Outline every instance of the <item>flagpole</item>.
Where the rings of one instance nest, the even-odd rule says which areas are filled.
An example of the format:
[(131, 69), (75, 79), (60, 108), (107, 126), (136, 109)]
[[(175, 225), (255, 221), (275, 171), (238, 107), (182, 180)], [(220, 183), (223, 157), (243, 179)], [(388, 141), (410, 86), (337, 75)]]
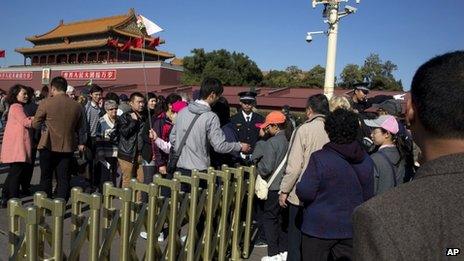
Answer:
[(141, 29), (140, 30), (142, 34), (142, 53), (141, 51), (142, 57), (142, 61), (143, 73), (145, 90), (145, 94), (147, 98), (147, 108), (149, 125), (150, 129), (152, 128), (152, 124), (151, 117), (150, 108), (148, 108), (148, 101), (149, 103), (148, 96), (148, 91), (147, 80), (145, 64), (145, 54), (144, 56), (145, 50), (145, 38), (143, 33)]
[(116, 47), (116, 62), (119, 62), (119, 55), (118, 57), (119, 52), (118, 54), (119, 48), (119, 43), (118, 45), (119, 41), (119, 37), (117, 40)]
[(129, 52), (129, 62), (131, 62), (131, 50), (132, 40), (130, 36), (130, 40), (128, 41), (130, 41)]
[[(148, 102), (148, 91), (147, 80), (145, 62), (145, 33), (143, 32), (143, 28), (145, 28), (145, 31), (147, 35), (151, 35), (157, 32), (164, 30), (151, 21), (140, 15), (137, 16), (137, 21), (138, 27), (141, 33), (143, 42), (142, 45), (142, 62), (144, 81), (145, 88), (145, 92), (147, 99), (147, 104)], [(149, 120), (150, 127), (151, 129), (151, 115), (150, 110), (147, 105), (147, 107)]]

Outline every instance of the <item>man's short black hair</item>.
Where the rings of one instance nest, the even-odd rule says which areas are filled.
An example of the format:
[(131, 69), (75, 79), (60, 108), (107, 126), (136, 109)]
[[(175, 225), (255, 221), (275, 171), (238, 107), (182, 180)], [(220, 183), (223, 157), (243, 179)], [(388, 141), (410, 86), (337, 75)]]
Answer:
[(115, 101), (119, 106), (120, 101), (119, 97), (116, 93), (112, 92), (108, 92), (105, 97), (105, 100), (111, 100)]
[(65, 78), (64, 78), (60, 76), (56, 76), (58, 77), (54, 77), (49, 85), (55, 88), (60, 91), (66, 92), (68, 84)]
[(226, 98), (224, 97), (220, 97), (218, 101), (211, 107), (211, 111), (215, 113), (218, 117), (220, 122), (220, 125), (221, 127), (225, 125), (230, 122), (230, 107), (228, 102)]
[(356, 139), (360, 128), (359, 121), (357, 114), (351, 111), (339, 108), (332, 112), (326, 117), (325, 124), (324, 128), (328, 135), (330, 141), (339, 144), (346, 144), (354, 142)]
[(103, 90), (99, 85), (95, 84), (91, 84), (90, 87), (89, 94), (90, 94), (97, 92), (101, 92), (102, 94)]
[(135, 92), (131, 94), (129, 99), (131, 102), (134, 101), (135, 97), (137, 97), (145, 99), (145, 97), (142, 93), (138, 92)]
[(439, 138), (464, 138), (464, 51), (457, 51), (435, 57), (419, 67), (413, 78), (411, 88), (411, 95), (412, 101), (415, 106), (417, 116), (424, 128), (433, 136)]
[(148, 92), (147, 95), (147, 101), (151, 99), (157, 99), (157, 96), (152, 92)]
[(202, 99), (206, 99), (211, 93), (215, 93), (216, 95), (220, 95), (222, 94), (224, 89), (220, 80), (216, 78), (206, 78), (202, 81), (200, 91), (200, 98)]
[(307, 105), (306, 108), (311, 108), (311, 110), (318, 114), (327, 115), (329, 112), (329, 105), (327, 97), (323, 94), (317, 94), (309, 97), (307, 101)]
[(175, 93), (173, 93), (169, 94), (166, 98), (166, 101), (165, 101), (167, 105), (171, 105), (176, 102), (182, 100), (182, 97), (179, 95)]

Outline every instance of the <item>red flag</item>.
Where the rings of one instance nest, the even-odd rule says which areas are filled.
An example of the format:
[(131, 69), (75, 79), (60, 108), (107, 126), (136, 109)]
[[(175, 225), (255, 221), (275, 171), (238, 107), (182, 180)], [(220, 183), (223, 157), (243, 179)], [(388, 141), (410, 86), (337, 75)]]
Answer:
[(117, 39), (108, 39), (107, 45), (111, 47), (115, 47), (117, 48), (120, 46), (118, 45), (119, 43)]
[(125, 51), (130, 49), (131, 45), (131, 40), (128, 40), (120, 49), (120, 51)]
[(150, 41), (150, 42), (148, 46), (150, 48), (154, 48), (160, 44), (160, 38), (158, 37), (154, 38)]
[(143, 44), (143, 39), (141, 38), (134, 38), (132, 41), (132, 46), (135, 48), (142, 48)]
[(6, 50), (0, 50), (0, 58), (5, 57), (6, 52), (4, 51)]

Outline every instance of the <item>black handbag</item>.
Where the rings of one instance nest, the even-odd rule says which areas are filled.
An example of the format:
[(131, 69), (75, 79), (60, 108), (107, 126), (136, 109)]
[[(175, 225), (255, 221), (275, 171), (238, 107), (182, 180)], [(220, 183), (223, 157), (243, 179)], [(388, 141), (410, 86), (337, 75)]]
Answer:
[(167, 166), (167, 172), (170, 173), (174, 173), (177, 167), (177, 164), (179, 160), (182, 150), (186, 143), (187, 138), (191, 131), (195, 122), (199, 118), (200, 114), (196, 114), (194, 118), (190, 124), (183, 138), (177, 151), (176, 152), (172, 146), (171, 149)]

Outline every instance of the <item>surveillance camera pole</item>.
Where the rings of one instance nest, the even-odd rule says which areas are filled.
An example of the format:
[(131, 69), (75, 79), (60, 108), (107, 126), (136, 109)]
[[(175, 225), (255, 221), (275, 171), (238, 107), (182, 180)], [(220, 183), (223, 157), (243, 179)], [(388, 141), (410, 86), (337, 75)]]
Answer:
[(337, 46), (338, 24), (339, 19), (338, 16), (338, 1), (331, 1), (328, 7), (329, 8), (328, 19), (329, 28), (327, 32), (328, 38), (327, 56), (324, 86), (324, 93), (329, 100), (333, 96), (334, 90), (335, 72), (336, 56)]
[[(335, 77), (335, 68), (336, 60), (337, 42), (338, 28), (339, 20), (344, 17), (356, 11), (348, 12), (349, 11), (339, 12), (339, 6), (340, 2), (347, 2), (350, 0), (312, 0), (313, 6), (314, 7), (319, 4), (323, 4), (326, 5), (327, 15), (327, 22), (329, 26), (327, 33), (328, 37), (327, 57), (326, 64), (326, 68), (324, 86), (324, 93), (329, 100), (333, 95), (334, 91)], [(357, 0), (356, 3), (360, 2)]]

